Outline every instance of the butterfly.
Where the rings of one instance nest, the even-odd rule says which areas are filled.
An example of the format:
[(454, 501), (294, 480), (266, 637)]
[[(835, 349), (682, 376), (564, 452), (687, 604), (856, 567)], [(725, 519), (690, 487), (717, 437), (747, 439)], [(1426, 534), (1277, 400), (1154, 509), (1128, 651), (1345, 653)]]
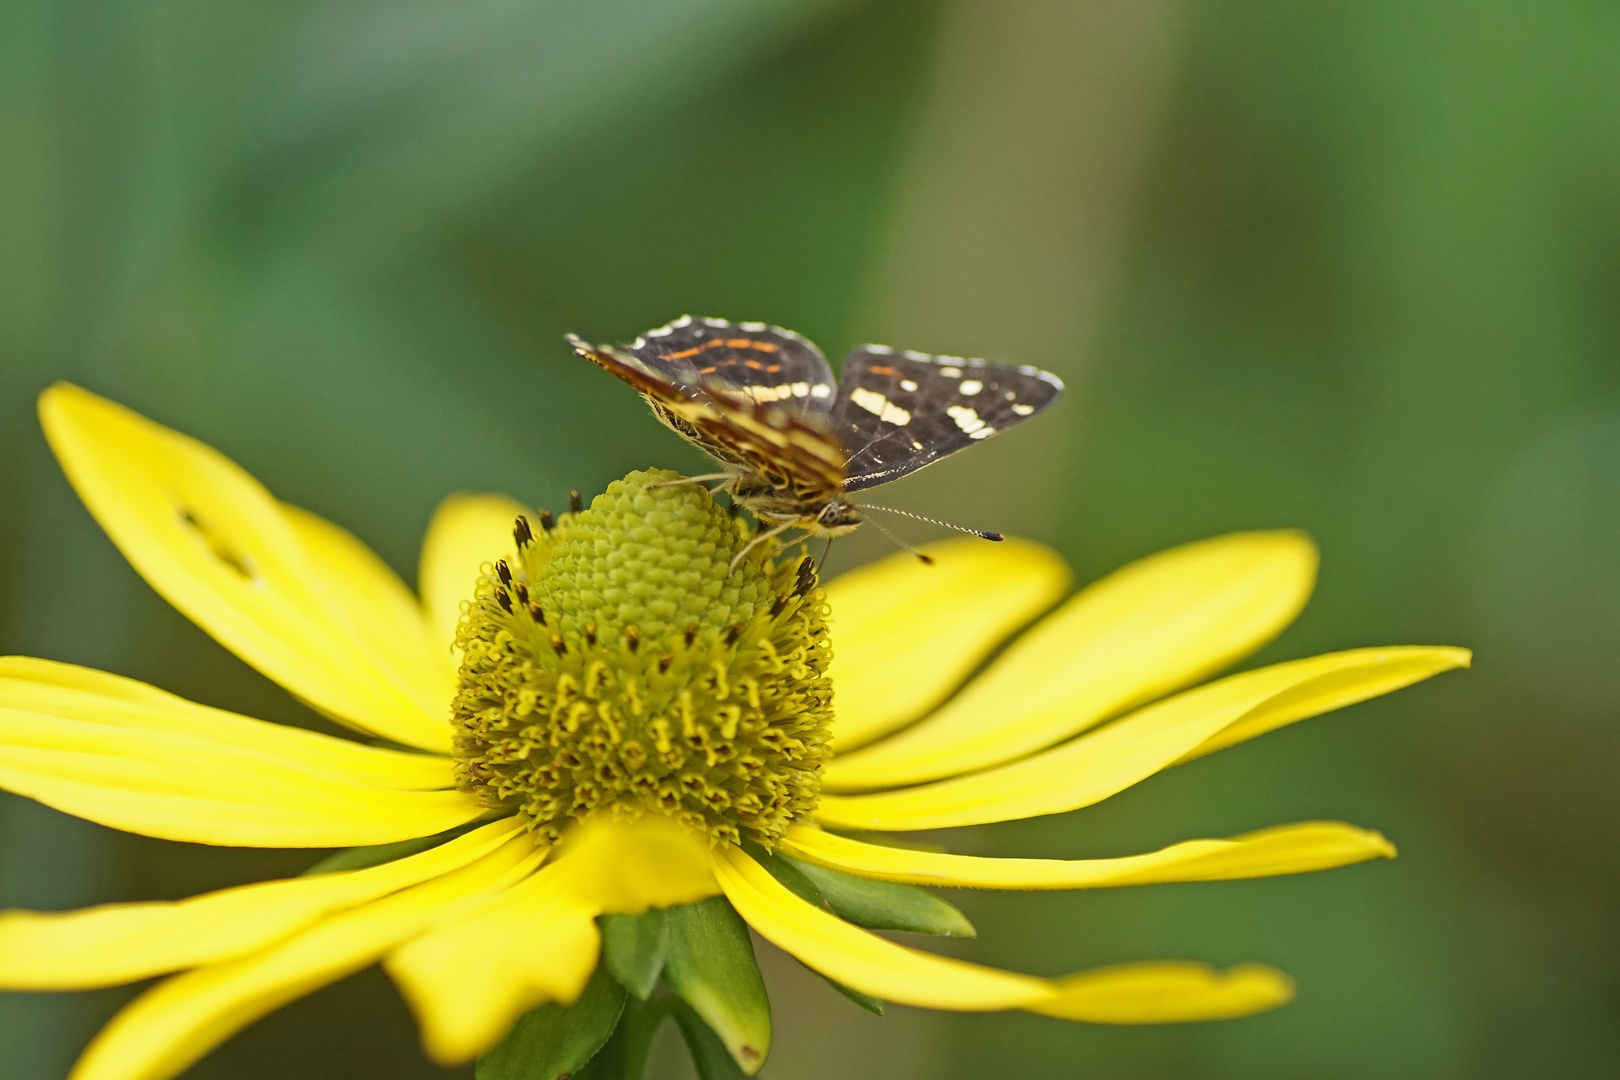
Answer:
[(685, 316), (618, 347), (593, 345), (572, 334), (566, 338), (576, 352), (638, 390), (660, 420), (718, 462), (723, 472), (690, 478), (691, 482), (715, 482), (772, 528), (758, 540), (792, 528), (830, 537), (850, 532), (864, 520), (850, 494), (900, 478), (1026, 420), (1051, 404), (1064, 388), (1058, 376), (1035, 368), (864, 345), (848, 354), (839, 380), (816, 345), (794, 332), (762, 323)]

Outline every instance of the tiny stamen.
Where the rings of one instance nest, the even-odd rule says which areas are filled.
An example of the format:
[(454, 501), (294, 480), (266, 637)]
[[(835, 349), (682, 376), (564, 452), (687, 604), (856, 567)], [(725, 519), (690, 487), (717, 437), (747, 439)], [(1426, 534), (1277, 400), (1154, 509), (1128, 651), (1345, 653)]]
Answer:
[(544, 532), (548, 533), (552, 531), (555, 526), (555, 520), (551, 511), (543, 508), (539, 512), (539, 521)]
[(518, 515), (515, 520), (513, 531), (514, 543), (521, 550), (534, 540), (530, 524), (524, 515)]
[(583, 506), (581, 496), (578, 490), (571, 489), (569, 495), (569, 501), (570, 513), (575, 514), (582, 512)]

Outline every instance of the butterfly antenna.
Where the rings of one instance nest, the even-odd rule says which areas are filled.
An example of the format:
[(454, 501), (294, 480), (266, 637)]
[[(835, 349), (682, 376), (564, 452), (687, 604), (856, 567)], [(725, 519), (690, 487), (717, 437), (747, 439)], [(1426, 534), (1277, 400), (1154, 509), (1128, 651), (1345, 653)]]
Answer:
[(926, 565), (934, 565), (934, 559), (900, 538), (876, 521), (870, 522), (880, 532), (898, 547), (914, 555)]
[[(974, 536), (991, 541), (1001, 541), (1005, 538), (1002, 533), (975, 529), (946, 522), (898, 509), (867, 504), (862, 504), (860, 508), (864, 510), (874, 509), (896, 514)], [(874, 521), (873, 524), (887, 535), (893, 536)]]
[(821, 557), (817, 565), (818, 571), (825, 567), (832, 543), (835, 538), (831, 535), (828, 535), (823, 550)]

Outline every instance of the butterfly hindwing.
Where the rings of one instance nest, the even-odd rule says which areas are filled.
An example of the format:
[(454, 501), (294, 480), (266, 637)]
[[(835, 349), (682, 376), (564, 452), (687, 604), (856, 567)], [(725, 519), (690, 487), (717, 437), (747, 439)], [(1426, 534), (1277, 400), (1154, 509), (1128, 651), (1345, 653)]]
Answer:
[(794, 412), (827, 414), (835, 398), (835, 380), (825, 357), (815, 345), (795, 333), (759, 322), (733, 323), (722, 319), (685, 317), (640, 336), (626, 350), (650, 372), (665, 378), (694, 396), (705, 390), (716, 390), (760, 404), (777, 403)]
[(1057, 377), (1039, 369), (865, 346), (847, 356), (840, 380), (840, 392), (832, 414), (833, 428), (847, 451), (844, 491), (857, 491), (894, 480), (1026, 420), (1053, 402), (1064, 387)]

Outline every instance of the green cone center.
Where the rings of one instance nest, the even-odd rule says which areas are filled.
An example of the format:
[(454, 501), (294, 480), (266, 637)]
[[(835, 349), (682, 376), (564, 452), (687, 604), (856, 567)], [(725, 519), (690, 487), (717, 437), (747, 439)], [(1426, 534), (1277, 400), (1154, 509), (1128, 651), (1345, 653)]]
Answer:
[(490, 806), (520, 812), (538, 833), (554, 842), (572, 820), (605, 813), (620, 821), (652, 813), (669, 815), (723, 843), (749, 838), (773, 847), (791, 821), (812, 811), (817, 803), (832, 714), (826, 604), (807, 559), (774, 557), (760, 546), (727, 571), (752, 534), (696, 484), (670, 484), (679, 474), (654, 470), (629, 474), (578, 513), (516, 522), (514, 551), (483, 574), (459, 626), (457, 643), (464, 653), (454, 711), (458, 783)]

